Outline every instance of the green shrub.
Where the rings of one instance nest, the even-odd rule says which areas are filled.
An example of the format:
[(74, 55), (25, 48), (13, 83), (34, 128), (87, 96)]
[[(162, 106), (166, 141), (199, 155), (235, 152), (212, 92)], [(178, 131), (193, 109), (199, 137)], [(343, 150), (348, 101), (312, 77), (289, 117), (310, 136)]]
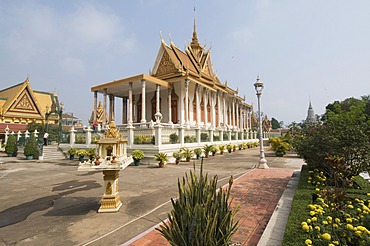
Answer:
[[(75, 139), (75, 143), (77, 144), (81, 144), (86, 143), (86, 139), (85, 135), (76, 135)], [(50, 138), (49, 136), (49, 139), (50, 140), (53, 140), (51, 139)]]
[(29, 156), (38, 157), (39, 155), (38, 149), (38, 145), (35, 137), (33, 133), (32, 132), (30, 136), (27, 140), (24, 150), (24, 154), (25, 156)]
[(186, 161), (190, 161), (190, 159), (191, 159), (193, 155), (193, 151), (185, 147), (184, 147), (180, 149), (180, 153), (181, 157), (186, 159)]
[(199, 177), (195, 173), (195, 169), (185, 176), (182, 180), (178, 180), (179, 195), (177, 200), (171, 199), (173, 209), (168, 215), (169, 223), (163, 223), (158, 230), (167, 240), (172, 245), (229, 245), (232, 236), (237, 230), (238, 222), (234, 222), (234, 217), (238, 208), (232, 210), (229, 206), (230, 191), (233, 181), (233, 176), (229, 180), (229, 186), (227, 190), (220, 189), (217, 193), (217, 176), (214, 176), (208, 183), (208, 174), (203, 175), (203, 162), (202, 160)]
[(90, 159), (92, 159), (96, 157), (96, 149), (95, 148), (91, 148), (87, 150), (87, 157), (88, 155)]
[(212, 145), (211, 151), (213, 156), (217, 153), (218, 149), (218, 147), (214, 145)]
[(5, 151), (8, 155), (15, 156), (17, 155), (18, 150), (16, 137), (14, 135), (10, 135), (10, 137), (9, 135), (6, 143), (5, 150)]
[(187, 143), (197, 142), (196, 141), (196, 137), (187, 135), (184, 137), (184, 142)]
[(87, 155), (87, 150), (83, 149), (80, 149), (76, 151), (76, 153), (79, 157), (83, 157)]
[(200, 137), (202, 142), (204, 142), (209, 141), (209, 138), (207, 133), (201, 133)]
[(70, 148), (69, 150), (68, 148), (67, 154), (71, 156), (74, 156), (76, 154), (77, 150), (76, 148)]
[(205, 157), (208, 158), (209, 154), (210, 151), (211, 153), (212, 145), (206, 145), (203, 147), (204, 151)]
[(159, 153), (154, 155), (154, 159), (155, 161), (159, 161), (159, 164), (163, 164), (168, 161), (168, 157), (166, 153), (164, 152), (159, 152)]
[(200, 156), (202, 154), (203, 150), (201, 148), (198, 148), (194, 149), (194, 154), (198, 156)]
[(272, 150), (276, 152), (282, 152), (284, 153), (290, 149), (290, 144), (283, 139), (284, 138), (278, 137), (272, 137), (274, 138), (270, 138), (269, 140), (271, 147)]
[(138, 161), (139, 160), (143, 159), (145, 156), (143, 151), (141, 150), (134, 150), (131, 154), (131, 155), (133, 158), (133, 159)]
[(177, 143), (179, 138), (177, 134), (176, 133), (172, 133), (171, 135), (170, 133), (169, 140), (170, 138), (170, 143), (173, 144)]

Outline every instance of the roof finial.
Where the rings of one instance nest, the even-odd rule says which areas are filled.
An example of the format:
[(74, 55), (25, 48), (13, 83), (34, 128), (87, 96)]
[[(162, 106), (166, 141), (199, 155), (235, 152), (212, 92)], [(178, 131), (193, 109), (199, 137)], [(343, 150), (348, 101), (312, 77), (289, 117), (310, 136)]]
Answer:
[(160, 31), (160, 37), (162, 42), (164, 42), (163, 36), (162, 35), (162, 31)]
[(195, 10), (195, 6), (194, 9), (194, 27), (192, 40), (191, 45), (198, 46), (200, 46), (197, 35), (196, 28), (196, 23)]
[(26, 78), (25, 82), (29, 82), (29, 74), (27, 74), (27, 78)]

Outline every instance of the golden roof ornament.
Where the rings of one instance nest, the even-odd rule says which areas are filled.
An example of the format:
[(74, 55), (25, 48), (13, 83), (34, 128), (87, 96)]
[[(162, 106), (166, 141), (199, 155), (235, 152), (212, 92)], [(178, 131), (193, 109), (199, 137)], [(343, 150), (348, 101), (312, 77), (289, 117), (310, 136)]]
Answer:
[(105, 138), (120, 138), (120, 133), (115, 124), (114, 120), (112, 120), (109, 125), (109, 130), (108, 128), (106, 132), (105, 133)]

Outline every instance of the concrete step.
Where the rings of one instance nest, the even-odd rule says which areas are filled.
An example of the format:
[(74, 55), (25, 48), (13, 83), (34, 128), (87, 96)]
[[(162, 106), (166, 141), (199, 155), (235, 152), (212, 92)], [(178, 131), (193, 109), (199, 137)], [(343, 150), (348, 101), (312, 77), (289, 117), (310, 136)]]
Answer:
[(58, 146), (44, 146), (43, 149), (44, 160), (53, 160), (66, 159), (65, 155), (59, 150)]

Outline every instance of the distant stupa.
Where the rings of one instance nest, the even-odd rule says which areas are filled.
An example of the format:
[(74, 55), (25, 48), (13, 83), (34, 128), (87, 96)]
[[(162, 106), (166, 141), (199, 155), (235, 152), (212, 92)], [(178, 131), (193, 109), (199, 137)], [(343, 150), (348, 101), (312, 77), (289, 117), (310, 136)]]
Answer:
[(306, 123), (317, 123), (317, 119), (315, 115), (314, 110), (311, 103), (311, 99), (309, 102), (308, 115), (307, 113)]

